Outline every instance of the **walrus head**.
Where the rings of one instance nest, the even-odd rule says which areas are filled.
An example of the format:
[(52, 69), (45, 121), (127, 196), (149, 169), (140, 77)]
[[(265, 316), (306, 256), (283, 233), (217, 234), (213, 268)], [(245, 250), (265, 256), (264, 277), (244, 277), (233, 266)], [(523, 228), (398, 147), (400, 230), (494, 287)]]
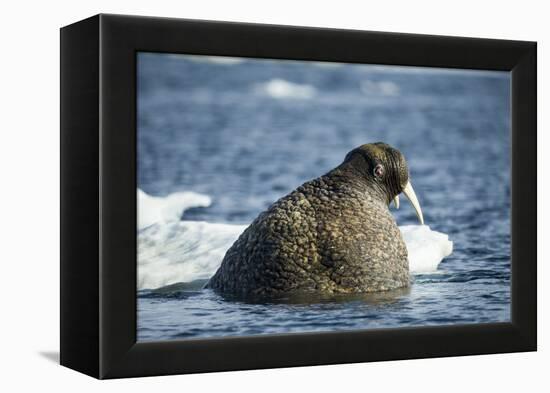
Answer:
[(414, 208), (420, 223), (424, 224), (423, 216), (420, 205), (413, 188), (409, 180), (409, 170), (405, 159), (402, 153), (398, 150), (382, 142), (365, 144), (354, 149), (347, 154), (343, 164), (350, 166), (375, 188), (386, 201), (389, 204), (393, 201), (396, 207), (399, 208), (399, 194), (402, 193), (408, 198)]

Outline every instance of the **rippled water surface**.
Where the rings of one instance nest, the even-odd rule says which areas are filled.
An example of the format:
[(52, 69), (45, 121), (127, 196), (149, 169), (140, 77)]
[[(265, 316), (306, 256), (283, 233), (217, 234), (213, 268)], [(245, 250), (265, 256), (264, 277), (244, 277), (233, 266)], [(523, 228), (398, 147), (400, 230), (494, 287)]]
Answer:
[[(266, 60), (224, 60), (157, 54), (140, 54), (138, 58), (138, 186), (149, 194), (161, 196), (177, 191), (196, 191), (213, 197), (211, 207), (187, 211), (184, 219), (243, 225), (252, 221), (259, 212), (303, 182), (323, 174), (340, 163), (348, 151), (363, 143), (384, 141), (398, 148), (407, 158), (414, 187), (422, 205), (427, 226), (447, 234), (454, 243), (454, 251), (433, 274), (415, 275), (410, 290), (369, 296), (313, 297), (298, 296), (276, 299), (234, 299), (201, 289), (200, 282), (138, 292), (138, 339), (159, 340), (202, 337), (494, 322), (510, 319), (510, 244), (509, 73), (270, 61)], [(413, 209), (403, 201), (401, 210), (393, 211), (399, 225), (417, 224)]]

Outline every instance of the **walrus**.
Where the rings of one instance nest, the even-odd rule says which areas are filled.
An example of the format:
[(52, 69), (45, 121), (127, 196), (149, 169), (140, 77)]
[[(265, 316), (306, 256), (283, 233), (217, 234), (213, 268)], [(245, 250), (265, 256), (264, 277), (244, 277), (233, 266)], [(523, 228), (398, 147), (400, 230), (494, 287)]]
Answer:
[(362, 293), (386, 291), (410, 286), (407, 248), (388, 206), (392, 201), (399, 207), (399, 194), (404, 193), (412, 204), (419, 220), (423, 225), (423, 215), (409, 178), (409, 170), (404, 156), (396, 149), (383, 142), (360, 145), (348, 153), (341, 164), (324, 175), (301, 185), (294, 191), (278, 200), (254, 220), (227, 251), (219, 268), (205, 286), (218, 292), (245, 295), (267, 295), (291, 292)]

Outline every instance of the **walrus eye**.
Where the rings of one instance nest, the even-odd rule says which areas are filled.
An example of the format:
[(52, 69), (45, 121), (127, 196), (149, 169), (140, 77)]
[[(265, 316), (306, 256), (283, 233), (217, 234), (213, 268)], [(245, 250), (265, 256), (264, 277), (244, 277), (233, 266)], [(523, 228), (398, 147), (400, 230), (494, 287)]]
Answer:
[(373, 172), (374, 176), (378, 177), (382, 177), (383, 176), (385, 171), (383, 165), (379, 164), (377, 164), (374, 169)]

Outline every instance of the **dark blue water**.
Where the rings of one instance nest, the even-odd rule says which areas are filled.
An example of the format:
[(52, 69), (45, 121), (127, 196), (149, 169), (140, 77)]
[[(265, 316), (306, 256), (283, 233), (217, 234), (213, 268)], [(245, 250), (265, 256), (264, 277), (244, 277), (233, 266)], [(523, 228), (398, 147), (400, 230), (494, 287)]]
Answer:
[[(408, 291), (368, 296), (272, 299), (226, 299), (207, 290), (185, 287), (159, 292), (143, 291), (138, 294), (138, 339), (157, 340), (219, 336), (493, 322), (509, 320), (510, 314), (510, 118), (510, 81), (508, 73), (352, 65), (335, 65), (288, 61), (253, 60), (221, 62), (176, 55), (140, 54), (138, 58), (138, 184), (146, 192), (158, 196), (177, 191), (197, 191), (213, 197), (212, 207), (189, 211), (185, 219), (241, 224), (251, 222), (261, 210), (305, 181), (321, 175), (340, 163), (349, 150), (364, 143), (383, 141), (396, 147), (407, 157), (413, 185), (420, 200), (427, 226), (447, 234), (454, 243), (454, 253), (442, 262), (436, 274), (417, 275)], [(417, 224), (413, 209), (404, 202), (401, 209), (393, 212), (399, 225)]]

